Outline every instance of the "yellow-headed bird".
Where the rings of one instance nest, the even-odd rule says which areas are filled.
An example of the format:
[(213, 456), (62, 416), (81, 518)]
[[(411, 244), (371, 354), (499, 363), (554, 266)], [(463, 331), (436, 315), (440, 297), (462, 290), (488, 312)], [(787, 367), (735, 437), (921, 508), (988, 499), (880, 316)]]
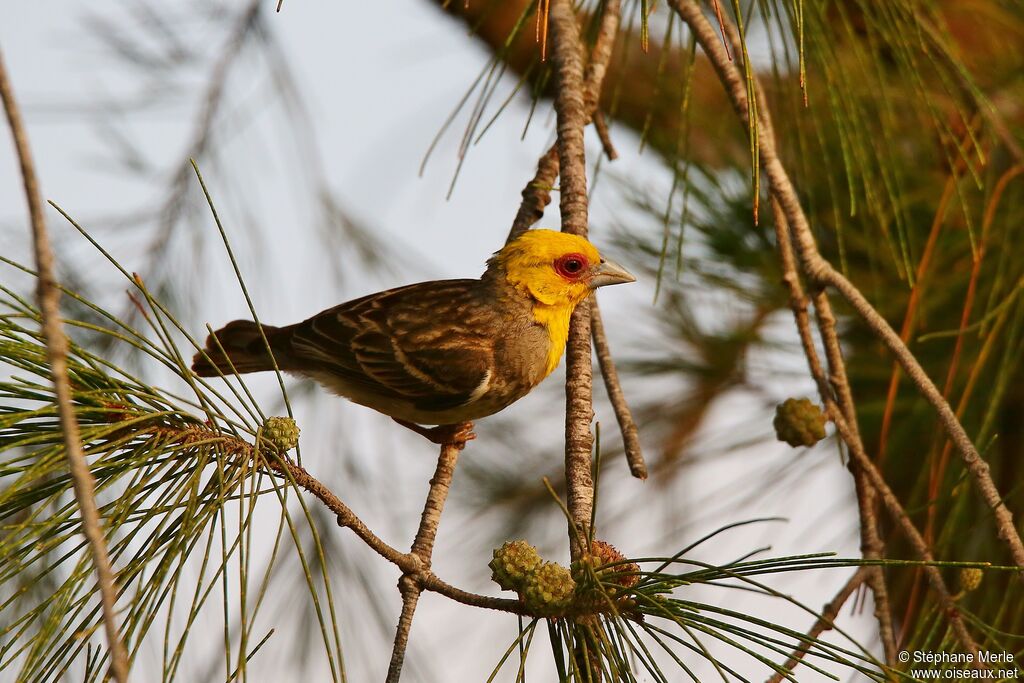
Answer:
[[(636, 281), (626, 269), (602, 257), (590, 242), (575, 235), (539, 229), (526, 232), (491, 257), (481, 278), (430, 281), (383, 291), (335, 306), (294, 325), (262, 328), (280, 370), (309, 377), (350, 400), (376, 410), (435, 440), (451, 438), (451, 433), (417, 428), (414, 424), (457, 425), (496, 413), (528, 393), (556, 368), (565, 349), (571, 312), (598, 286)], [(216, 331), (193, 361), (193, 369), (199, 376), (266, 371), (274, 367), (256, 323), (239, 319)]]

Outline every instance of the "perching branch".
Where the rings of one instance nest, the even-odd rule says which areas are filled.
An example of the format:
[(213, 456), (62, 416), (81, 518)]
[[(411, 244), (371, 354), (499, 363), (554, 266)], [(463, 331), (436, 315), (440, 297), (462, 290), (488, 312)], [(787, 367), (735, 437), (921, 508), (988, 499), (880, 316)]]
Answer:
[(448, 495), (459, 453), (465, 443), (448, 442), (441, 445), (439, 457), (435, 472), (430, 482), (427, 498), (424, 505), (418, 530), (411, 548), (410, 555), (418, 560), (419, 568), (415, 571), (405, 570), (398, 583), (403, 601), (403, 606), (397, 629), (386, 683), (397, 683), (400, 677), (415, 609), (423, 588), (418, 578), (420, 574), (430, 568), (434, 543), (442, 511)]
[[(633, 476), (642, 479), (647, 478), (647, 469), (643, 456), (635, 421), (624, 395), (608, 345), (596, 298), (591, 300), (591, 326), (594, 344), (606, 389), (622, 433), (626, 458)], [(598, 108), (599, 97), (619, 26), (621, 9), (619, 0), (610, 0), (605, 3), (600, 28), (584, 74), (584, 92), (587, 114), (597, 128), (604, 147), (610, 158), (616, 157)], [(536, 174), (522, 192), (522, 201), (506, 241), (511, 241), (527, 230), (541, 218), (551, 198), (551, 192), (560, 172), (557, 142), (539, 159)]]
[[(259, 463), (271, 472), (283, 477), (293, 486), (303, 489), (315, 497), (336, 515), (339, 526), (351, 529), (370, 549), (399, 568), (405, 574), (414, 576), (422, 589), (432, 591), (466, 605), (517, 614), (529, 614), (519, 600), (491, 597), (469, 592), (448, 584), (430, 570), (429, 562), (425, 564), (422, 555), (402, 552), (376, 536), (356, 514), (326, 486), (300, 465), (280, 457), (261, 458)], [(190, 432), (176, 434), (178, 440), (220, 441), (229, 452), (236, 452), (243, 457), (255, 457), (256, 451), (252, 445), (235, 437), (221, 434), (206, 427), (196, 427)], [(448, 465), (440, 472), (442, 480), (436, 485), (432, 482), (428, 500), (434, 499), (430, 507), (439, 511), (428, 516), (427, 531), (417, 534), (421, 547), (436, 530), (437, 521), (443, 502), (441, 489), (447, 486), (443, 480), (446, 476), (450, 485), (450, 471), (455, 467), (450, 452), (442, 458)], [(438, 471), (433, 479), (438, 480)]]
[(81, 515), (83, 532), (88, 542), (97, 575), (105, 631), (111, 658), (111, 672), (117, 683), (127, 683), (129, 668), (127, 652), (119, 636), (115, 607), (117, 590), (95, 497), (95, 483), (84, 455), (71, 396), (71, 389), (67, 371), (67, 342), (59, 310), (60, 290), (54, 274), (54, 260), (45, 224), (44, 209), (26, 132), (3, 61), (0, 53), (0, 92), (18, 158), (30, 216), (37, 272), (37, 294), (47, 352), (47, 358), (54, 384), (59, 419), (65, 452), (74, 486), (75, 496)]
[[(557, 143), (560, 174), (560, 210), (563, 231), (586, 237), (588, 229), (588, 204), (584, 138), (584, 130), (588, 117), (583, 81), (583, 62), (579, 29), (570, 0), (552, 0), (550, 12), (552, 51), (556, 86), (555, 107), (557, 122)], [(593, 417), (592, 394), (592, 368), (590, 340), (590, 302), (584, 301), (571, 316), (566, 354), (567, 379), (566, 384), (565, 464), (567, 487), (567, 503), (574, 529), (569, 539), (588, 538), (592, 515), (594, 488), (591, 470), (593, 438), (591, 423)], [(574, 560), (583, 551), (578, 542), (572, 541), (571, 546)]]

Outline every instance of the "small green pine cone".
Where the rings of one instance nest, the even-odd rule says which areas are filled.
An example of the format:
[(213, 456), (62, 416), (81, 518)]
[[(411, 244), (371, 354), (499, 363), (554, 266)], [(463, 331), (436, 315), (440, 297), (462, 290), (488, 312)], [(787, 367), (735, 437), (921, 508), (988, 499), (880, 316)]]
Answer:
[(825, 438), (825, 426), (826, 418), (820, 407), (805, 398), (798, 399), (790, 398), (778, 406), (773, 423), (778, 440), (786, 442), (792, 447), (805, 446), (809, 447)]
[(978, 588), (983, 578), (983, 569), (974, 567), (969, 567), (960, 569), (959, 581), (962, 591), (966, 592), (970, 592)]
[(568, 569), (554, 562), (544, 562), (529, 573), (520, 595), (522, 601), (537, 614), (546, 615), (558, 615), (571, 604), (573, 598), (576, 585)]
[(268, 417), (264, 423), (262, 429), (262, 439), (281, 452), (287, 452), (298, 444), (300, 429), (291, 417)]
[(492, 579), (504, 590), (519, 590), (524, 584), (530, 572), (541, 564), (541, 559), (535, 547), (523, 540), (508, 541), (493, 551), (493, 558), (488, 566), (492, 569)]

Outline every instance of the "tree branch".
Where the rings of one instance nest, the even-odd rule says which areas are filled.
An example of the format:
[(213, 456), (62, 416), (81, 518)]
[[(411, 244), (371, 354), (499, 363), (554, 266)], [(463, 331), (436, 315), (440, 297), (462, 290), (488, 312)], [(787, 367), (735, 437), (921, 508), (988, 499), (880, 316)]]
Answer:
[(383, 558), (393, 563), (405, 572), (417, 572), (422, 568), (417, 561), (388, 544), (373, 533), (357, 515), (326, 486), (314, 477), (302, 466), (281, 458), (264, 461), (269, 469), (284, 476), (293, 484), (311, 493), (336, 515), (339, 526), (350, 529), (368, 546)]
[(1024, 546), (1014, 524), (1012, 514), (1003, 502), (1002, 497), (991, 477), (989, 465), (980, 455), (949, 404), (887, 321), (877, 312), (854, 285), (815, 252), (806, 254), (807, 269), (814, 269), (820, 282), (831, 285), (841, 293), (894, 355), (907, 375), (936, 411), (945, 430), (957, 449), (975, 485), (995, 517), (998, 537), (1006, 543), (1015, 564), (1024, 569)]
[[(284, 477), (292, 484), (312, 494), (337, 516), (339, 526), (351, 529), (366, 545), (383, 558), (394, 564), (406, 574), (416, 576), (421, 588), (440, 594), (462, 604), (517, 614), (530, 615), (520, 600), (492, 597), (472, 593), (451, 585), (439, 578), (424, 564), (421, 556), (411, 553), (403, 553), (376, 536), (352, 510), (325, 485), (314, 477), (304, 467), (279, 457), (272, 460), (262, 460), (271, 471)], [(250, 445), (239, 442), (245, 451), (251, 454), (252, 450)]]
[[(961, 617), (959, 609), (945, 584), (939, 571), (934, 565), (935, 560), (923, 538), (873, 462), (861, 448), (855, 448), (851, 446), (848, 451), (858, 463), (875, 489), (893, 521), (897, 523), (906, 538), (920, 558), (925, 562), (924, 571), (932, 587), (943, 607), (945, 616), (949, 623), (955, 636), (966, 651), (974, 654), (976, 663), (980, 664), (979, 647), (967, 630)], [(828, 412), (842, 439), (849, 445), (854, 442), (853, 436), (839, 408), (834, 402), (828, 406)]]
[[(588, 117), (583, 81), (583, 61), (577, 20), (570, 0), (553, 0), (549, 15), (556, 86), (555, 107), (557, 122), (557, 143), (560, 174), (560, 210), (563, 231), (586, 237), (588, 229), (588, 205), (585, 160), (584, 130)], [(588, 538), (594, 491), (591, 470), (593, 438), (591, 423), (593, 417), (592, 394), (592, 367), (590, 341), (590, 300), (578, 305), (571, 318), (566, 354), (567, 373), (566, 388), (565, 462), (567, 486), (567, 505), (574, 528), (570, 534), (572, 553), (574, 559), (584, 550), (576, 539)]]
[(419, 561), (420, 567), (415, 571), (405, 571), (399, 581), (399, 589), (402, 595), (403, 606), (396, 633), (392, 655), (386, 681), (390, 683), (397, 683), (400, 677), (415, 609), (423, 588), (419, 578), (420, 574), (430, 568), (433, 548), (442, 511), (449, 492), (457, 460), (464, 443), (449, 442), (441, 445), (438, 461), (428, 492), (421, 516), (420, 524), (409, 554)]
[(525, 232), (543, 217), (544, 211), (551, 199), (551, 192), (558, 176), (559, 168), (557, 147), (553, 144), (539, 160), (534, 178), (528, 183), (521, 193), (522, 200), (505, 243), (511, 242)]
[[(801, 285), (790, 235), (791, 227), (777, 197), (772, 194), (771, 205), (784, 281), (790, 292), (790, 303), (809, 368), (825, 404), (834, 399), (848, 423), (854, 442), (849, 446), (865, 451), (858, 427), (856, 408), (829, 297), (823, 289), (816, 287), (813, 296), (817, 325), (824, 347), (829, 373), (825, 374), (814, 346), (807, 309), (807, 299)], [(878, 526), (876, 495), (858, 463), (852, 459), (848, 465), (854, 481), (858, 507), (862, 555), (870, 561), (884, 558), (884, 546)], [(874, 611), (887, 664), (895, 665), (897, 652), (890, 602), (883, 567), (876, 565), (869, 568), (866, 578), (874, 596)], [(776, 144), (773, 120), (761, 81), (755, 74), (752, 79), (762, 137)], [(735, 55), (745, 56), (741, 36), (735, 25), (721, 13), (716, 3), (716, 11), (726, 50), (726, 59), (730, 58), (728, 46), (731, 41)]]
[(60, 290), (54, 272), (53, 255), (46, 228), (44, 210), (26, 131), (3, 60), (0, 54), (0, 92), (19, 162), (31, 223), (37, 272), (37, 295), (47, 353), (47, 359), (53, 379), (59, 419), (67, 459), (82, 520), (83, 532), (88, 542), (97, 575), (104, 627), (111, 659), (111, 671), (117, 683), (127, 683), (129, 668), (127, 652), (119, 636), (115, 607), (118, 592), (108, 553), (95, 497), (95, 482), (83, 452), (67, 371), (67, 343), (59, 310)]
[[(790, 292), (790, 304), (809, 369), (818, 387), (820, 397), (826, 405), (835, 400), (833, 396), (834, 387), (829, 382), (818, 356), (814, 343), (807, 308), (807, 300), (800, 282), (790, 238), (788, 223), (777, 201), (773, 197), (771, 202), (774, 218), (776, 236), (783, 273), (783, 280)], [(858, 503), (862, 554), (866, 559), (875, 560), (884, 558), (884, 548), (878, 529), (875, 494), (858, 464), (850, 460), (850, 470), (854, 480)], [(887, 664), (895, 663), (896, 648), (891, 608), (882, 566), (866, 567), (866, 577), (874, 595), (875, 614)], [(820, 292), (821, 302), (815, 307), (818, 314), (819, 328), (826, 345), (832, 351), (828, 355), (830, 367), (839, 367), (843, 372), (836, 379), (848, 388), (842, 356), (827, 297)], [(855, 413), (851, 394), (847, 391), (838, 393), (846, 395), (850, 412)], [(863, 450), (863, 444), (859, 434), (854, 434), (858, 447)]]
[[(606, 389), (622, 432), (625, 453), (632, 475), (645, 480), (647, 473), (635, 421), (625, 399), (603, 327), (596, 298), (591, 299), (591, 325), (594, 343)], [(602, 131), (600, 112), (597, 108), (603, 82), (611, 57), (619, 23), (621, 9), (619, 0), (608, 0), (605, 4), (600, 27), (584, 76), (584, 92), (587, 113), (595, 123), (609, 157), (613, 158), (614, 149), (607, 137), (607, 130)], [(541, 218), (551, 198), (551, 192), (560, 171), (557, 142), (539, 159), (536, 174), (522, 192), (522, 200), (506, 242), (511, 241), (527, 230)]]
[(386, 679), (386, 683), (397, 683), (400, 679), (413, 618), (416, 607), (422, 590), (411, 575), (403, 574), (399, 580), (398, 585), (402, 598), (402, 608), (396, 631), (392, 654)]

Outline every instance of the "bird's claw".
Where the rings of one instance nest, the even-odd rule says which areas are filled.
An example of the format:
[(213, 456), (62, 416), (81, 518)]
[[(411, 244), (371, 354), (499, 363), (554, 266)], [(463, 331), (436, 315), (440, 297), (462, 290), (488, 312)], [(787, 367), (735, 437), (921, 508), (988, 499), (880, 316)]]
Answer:
[(468, 421), (449, 425), (442, 425), (431, 428), (426, 428), (411, 422), (392, 418), (399, 424), (423, 436), (435, 444), (444, 445), (451, 445), (460, 449), (464, 448), (467, 442), (476, 438), (473, 428), (473, 423)]

